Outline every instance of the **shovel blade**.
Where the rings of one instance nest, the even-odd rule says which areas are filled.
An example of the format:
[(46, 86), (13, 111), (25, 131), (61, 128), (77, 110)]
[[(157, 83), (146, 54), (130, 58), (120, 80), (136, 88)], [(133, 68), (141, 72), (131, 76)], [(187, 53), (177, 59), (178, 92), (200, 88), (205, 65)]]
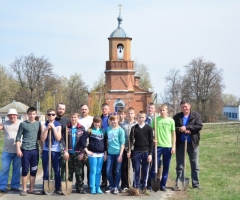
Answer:
[(44, 183), (44, 190), (46, 194), (52, 194), (54, 192), (55, 188), (55, 181), (53, 180), (45, 180)]
[(177, 185), (179, 189), (179, 190), (183, 191), (187, 190), (189, 183), (189, 178), (178, 178)]
[(151, 180), (151, 186), (153, 191), (156, 192), (160, 189), (160, 179), (159, 179), (156, 177), (152, 177)]
[(61, 183), (62, 191), (64, 195), (70, 195), (72, 191), (72, 182), (70, 181), (62, 181)]

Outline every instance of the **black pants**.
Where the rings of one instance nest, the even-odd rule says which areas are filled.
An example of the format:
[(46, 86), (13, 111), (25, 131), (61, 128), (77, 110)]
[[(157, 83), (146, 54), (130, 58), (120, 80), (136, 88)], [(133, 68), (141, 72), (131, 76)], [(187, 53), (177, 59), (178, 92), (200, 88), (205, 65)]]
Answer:
[(127, 152), (124, 148), (122, 159), (121, 175), (121, 188), (127, 188), (125, 187), (129, 188), (128, 177), (128, 163)]

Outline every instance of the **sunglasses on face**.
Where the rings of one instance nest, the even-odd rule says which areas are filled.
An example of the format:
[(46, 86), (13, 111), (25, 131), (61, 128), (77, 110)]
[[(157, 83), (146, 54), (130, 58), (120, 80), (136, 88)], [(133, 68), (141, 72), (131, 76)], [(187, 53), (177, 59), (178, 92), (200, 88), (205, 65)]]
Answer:
[(55, 114), (51, 113), (46, 114), (49, 116), (55, 116)]

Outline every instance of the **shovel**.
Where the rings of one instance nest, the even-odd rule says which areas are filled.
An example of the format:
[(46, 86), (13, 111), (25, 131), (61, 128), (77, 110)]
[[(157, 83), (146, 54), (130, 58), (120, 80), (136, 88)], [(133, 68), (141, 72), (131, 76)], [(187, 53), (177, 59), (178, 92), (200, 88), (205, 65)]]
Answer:
[[(157, 163), (157, 145), (155, 145), (155, 158), (154, 156), (155, 162), (155, 167), (154, 165), (155, 169), (155, 177), (152, 177), (151, 180), (151, 186), (153, 191), (156, 192), (160, 189), (160, 180), (157, 176), (157, 172), (158, 168)], [(157, 139), (157, 135), (156, 120), (156, 114), (155, 112), (154, 123), (154, 128), (155, 126), (154, 134), (155, 142)]]
[(189, 136), (185, 136), (184, 151), (184, 163), (183, 170), (183, 174), (181, 178), (178, 178), (177, 184), (179, 189), (179, 190), (184, 191), (188, 188), (189, 182), (189, 178), (187, 178), (185, 177), (186, 167), (186, 160), (187, 144), (187, 137)]
[[(128, 184), (129, 188), (131, 184), (130, 173), (130, 158), (128, 158)], [(128, 151), (130, 152), (131, 151), (130, 148), (130, 139), (129, 126), (130, 126), (128, 123), (128, 133), (127, 131), (128, 135)]]
[[(68, 195), (71, 194), (72, 190), (72, 181), (68, 181), (68, 159), (66, 162), (66, 168), (65, 177), (65, 181), (63, 181), (61, 182), (62, 192), (64, 195)], [(68, 150), (68, 129), (66, 125), (66, 150)]]
[(44, 180), (44, 190), (46, 194), (52, 194), (54, 192), (55, 188), (55, 181), (53, 180), (51, 180), (51, 168), (52, 170), (51, 163), (51, 145), (52, 147), (51, 141), (52, 133), (50, 128), (48, 138), (48, 158), (49, 156), (48, 165), (48, 180)]

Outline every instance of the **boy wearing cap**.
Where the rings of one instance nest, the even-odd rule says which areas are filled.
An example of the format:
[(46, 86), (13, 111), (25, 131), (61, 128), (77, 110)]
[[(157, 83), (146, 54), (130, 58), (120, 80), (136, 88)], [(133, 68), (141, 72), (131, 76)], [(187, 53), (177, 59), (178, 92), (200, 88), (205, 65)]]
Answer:
[(9, 173), (11, 162), (12, 164), (12, 171), (11, 186), (11, 190), (14, 191), (19, 191), (20, 183), (20, 177), (21, 161), (20, 157), (17, 156), (16, 151), (16, 147), (15, 140), (19, 126), (21, 122), (21, 121), (17, 119), (18, 114), (16, 109), (10, 108), (7, 115), (9, 120), (5, 121), (0, 124), (0, 130), (4, 130), (4, 146), (2, 154), (2, 168), (0, 172), (0, 193), (6, 193), (7, 184), (8, 184)]

